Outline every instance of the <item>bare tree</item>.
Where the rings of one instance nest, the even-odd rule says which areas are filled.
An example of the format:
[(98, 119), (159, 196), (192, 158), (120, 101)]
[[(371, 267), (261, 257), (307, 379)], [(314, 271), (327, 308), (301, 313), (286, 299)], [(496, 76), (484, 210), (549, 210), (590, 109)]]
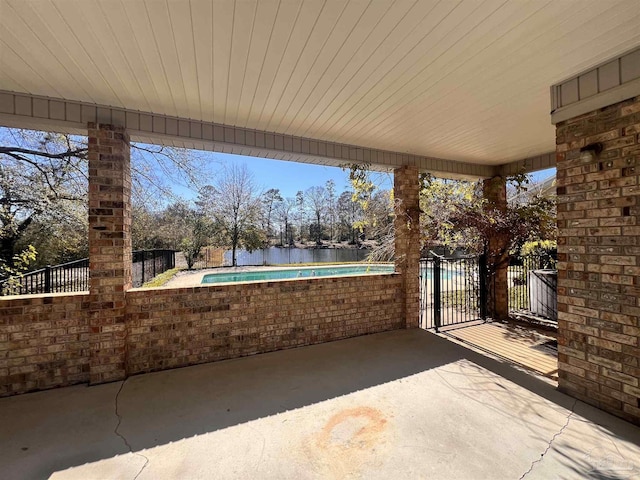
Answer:
[(303, 239), (303, 235), (305, 216), (305, 197), (303, 191), (298, 191), (295, 198), (296, 204), (296, 208), (297, 218), (299, 230), (299, 239), (302, 243)]
[(328, 224), (330, 241), (334, 241), (334, 233), (336, 222), (336, 200), (336, 189), (334, 180), (333, 179), (327, 181), (325, 185), (326, 191), (326, 217)]
[(315, 222), (310, 227), (310, 232), (317, 245), (322, 245), (322, 229), (323, 231), (322, 219), (327, 207), (327, 192), (323, 187), (317, 186), (313, 186), (306, 190), (305, 195), (305, 199), (306, 205)]
[(276, 204), (275, 212), (277, 221), (281, 224), (281, 233), (281, 244), (289, 246), (293, 244), (293, 216), (296, 206), (296, 200), (292, 198), (286, 198)]
[(262, 211), (264, 220), (263, 225), (267, 238), (267, 242), (272, 234), (272, 228), (271, 222), (273, 213), (275, 208), (278, 203), (284, 201), (280, 193), (279, 189), (272, 188), (263, 193), (261, 201), (263, 209)]
[(211, 195), (209, 202), (209, 210), (213, 216), (216, 223), (223, 233), (223, 241), (232, 247), (232, 265), (237, 266), (237, 249), (243, 247), (250, 251), (261, 246), (264, 240), (264, 233), (259, 227), (259, 222), (261, 207), (260, 192), (255, 183), (252, 175), (244, 164), (240, 166), (235, 165), (225, 168), (212, 189), (210, 189)]
[(78, 158), (86, 155), (86, 147), (70, 138), (55, 137), (50, 135), (37, 135), (33, 132), (6, 129), (2, 129), (2, 142), (11, 141), (17, 145), (12, 147), (0, 146), (0, 261), (4, 267), (5, 275), (9, 275), (15, 266), (15, 260), (22, 257), (15, 247), (36, 219), (48, 211), (61, 215), (70, 202), (83, 201), (86, 195), (86, 171), (79, 163)]
[(336, 212), (337, 210), (337, 215), (339, 231), (339, 239), (342, 240), (346, 239), (352, 244), (357, 244), (359, 231), (356, 225), (363, 220), (363, 210), (358, 202), (353, 201), (354, 191), (344, 191), (338, 198)]
[[(21, 239), (26, 237), (29, 228), (39, 219), (43, 220), (47, 217), (60, 220), (66, 213), (78, 217), (78, 208), (86, 210), (88, 176), (87, 137), (18, 129), (0, 128), (0, 261), (10, 266), (19, 252), (15, 251)], [(158, 205), (173, 197), (172, 187), (178, 185), (197, 187), (204, 166), (203, 159), (187, 150), (132, 144), (132, 178), (134, 203)]]

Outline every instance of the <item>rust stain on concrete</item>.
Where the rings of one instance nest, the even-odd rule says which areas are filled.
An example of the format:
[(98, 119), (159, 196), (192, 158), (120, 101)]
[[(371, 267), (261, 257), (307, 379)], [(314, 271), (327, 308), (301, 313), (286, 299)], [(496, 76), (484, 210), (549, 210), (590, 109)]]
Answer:
[(331, 417), (320, 433), (317, 440), (317, 446), (322, 449), (333, 448), (350, 449), (354, 448), (361, 449), (366, 449), (373, 446), (384, 429), (387, 422), (379, 410), (369, 407), (358, 407), (356, 408), (344, 410)]
[(341, 411), (331, 416), (320, 431), (311, 437), (304, 447), (305, 455), (315, 471), (332, 478), (358, 477), (365, 467), (373, 468), (383, 460), (385, 448), (384, 434), (388, 426), (388, 422), (384, 415), (377, 409), (366, 406), (360, 406)]

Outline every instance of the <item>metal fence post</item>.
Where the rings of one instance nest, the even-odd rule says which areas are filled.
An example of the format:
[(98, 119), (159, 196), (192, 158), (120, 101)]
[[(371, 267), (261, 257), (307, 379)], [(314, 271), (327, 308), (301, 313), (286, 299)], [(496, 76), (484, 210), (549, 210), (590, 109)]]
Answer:
[(480, 318), (485, 321), (487, 317), (488, 307), (488, 285), (487, 278), (488, 274), (487, 263), (487, 259), (485, 254), (483, 254), (478, 257), (479, 269), (479, 298), (480, 306), (479, 304)]
[(435, 331), (438, 332), (441, 325), (441, 308), (442, 304), (441, 297), (441, 268), (440, 259), (437, 257), (435, 257), (433, 263), (433, 273), (434, 307), (433, 309), (434, 313), (434, 317)]
[(145, 256), (144, 251), (142, 251), (141, 258), (142, 258), (141, 263), (141, 269), (142, 273), (141, 278), (141, 284), (144, 284), (145, 282)]
[(51, 286), (52, 288), (51, 281), (51, 267), (52, 266), (48, 265), (45, 267), (44, 276), (44, 293), (51, 293)]

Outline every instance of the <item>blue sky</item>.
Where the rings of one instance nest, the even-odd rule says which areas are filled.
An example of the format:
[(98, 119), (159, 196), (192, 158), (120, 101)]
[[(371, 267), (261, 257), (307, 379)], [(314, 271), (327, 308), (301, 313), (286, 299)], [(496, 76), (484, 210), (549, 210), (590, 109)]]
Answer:
[[(348, 176), (348, 172), (336, 167), (323, 166), (296, 162), (275, 160), (220, 153), (208, 153), (206, 158), (210, 158), (214, 162), (220, 163), (220, 169), (223, 164), (230, 165), (234, 163), (238, 165), (245, 164), (253, 174), (257, 184), (265, 190), (272, 188), (279, 189), (282, 197), (295, 197), (297, 191), (304, 191), (313, 186), (324, 186), (328, 180), (333, 179), (335, 183), (337, 195), (350, 188)], [(376, 174), (376, 182), (381, 189), (391, 189), (393, 181), (391, 174)], [(555, 168), (534, 173), (531, 178), (535, 181), (543, 180), (555, 173)], [(196, 195), (184, 189), (178, 192), (188, 198), (192, 198)], [(218, 168), (212, 167), (215, 172)]]
[[(253, 173), (256, 184), (262, 189), (267, 190), (271, 188), (279, 189), (281, 196), (295, 198), (296, 193), (300, 190), (304, 191), (313, 186), (324, 186), (328, 180), (334, 180), (336, 187), (336, 194), (340, 195), (343, 191), (350, 189), (348, 172), (336, 167), (317, 165), (228, 154), (216, 153), (206, 153), (201, 156), (212, 162), (211, 169), (213, 175), (225, 165), (235, 164), (240, 165), (245, 164), (249, 170)], [(377, 174), (375, 182), (383, 189), (392, 189), (392, 174)], [(175, 186), (174, 192), (188, 199), (195, 198), (196, 194), (186, 188)], [(211, 178), (209, 182), (204, 179), (200, 179), (205, 183), (214, 183), (215, 179)]]
[[(338, 194), (350, 188), (348, 172), (336, 167), (325, 166), (286, 161), (275, 160), (227, 154), (214, 154), (216, 158), (228, 164), (246, 164), (248, 168), (254, 175), (256, 182), (265, 189), (274, 188), (280, 189), (282, 197), (294, 197), (299, 190), (303, 191), (313, 186), (324, 186), (329, 179), (334, 180)], [(390, 184), (383, 188), (391, 188)]]

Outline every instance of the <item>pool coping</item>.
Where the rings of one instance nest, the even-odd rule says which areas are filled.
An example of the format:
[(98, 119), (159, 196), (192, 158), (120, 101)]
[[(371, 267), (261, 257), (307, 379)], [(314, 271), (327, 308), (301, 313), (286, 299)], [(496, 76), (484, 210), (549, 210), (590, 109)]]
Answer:
[[(279, 279), (254, 280), (229, 282), (201, 283), (205, 275), (220, 273), (248, 272), (263, 271), (278, 271), (290, 269), (311, 268), (317, 269), (334, 268), (337, 266), (344, 267), (364, 266), (362, 263), (346, 263), (342, 264), (321, 265), (312, 267), (306, 266), (297, 266), (293, 265), (287, 266), (280, 265), (262, 266), (224, 267), (210, 268), (194, 271), (187, 270), (180, 272), (174, 277), (161, 287), (155, 288), (173, 288), (198, 287), (219, 286), (223, 285), (291, 281), (333, 278), (338, 277), (372, 275), (389, 275), (397, 273), (395, 272), (381, 272), (346, 275), (331, 275), (315, 277), (310, 277)], [(381, 262), (366, 264), (372, 266), (385, 265), (393, 265), (393, 264)]]

